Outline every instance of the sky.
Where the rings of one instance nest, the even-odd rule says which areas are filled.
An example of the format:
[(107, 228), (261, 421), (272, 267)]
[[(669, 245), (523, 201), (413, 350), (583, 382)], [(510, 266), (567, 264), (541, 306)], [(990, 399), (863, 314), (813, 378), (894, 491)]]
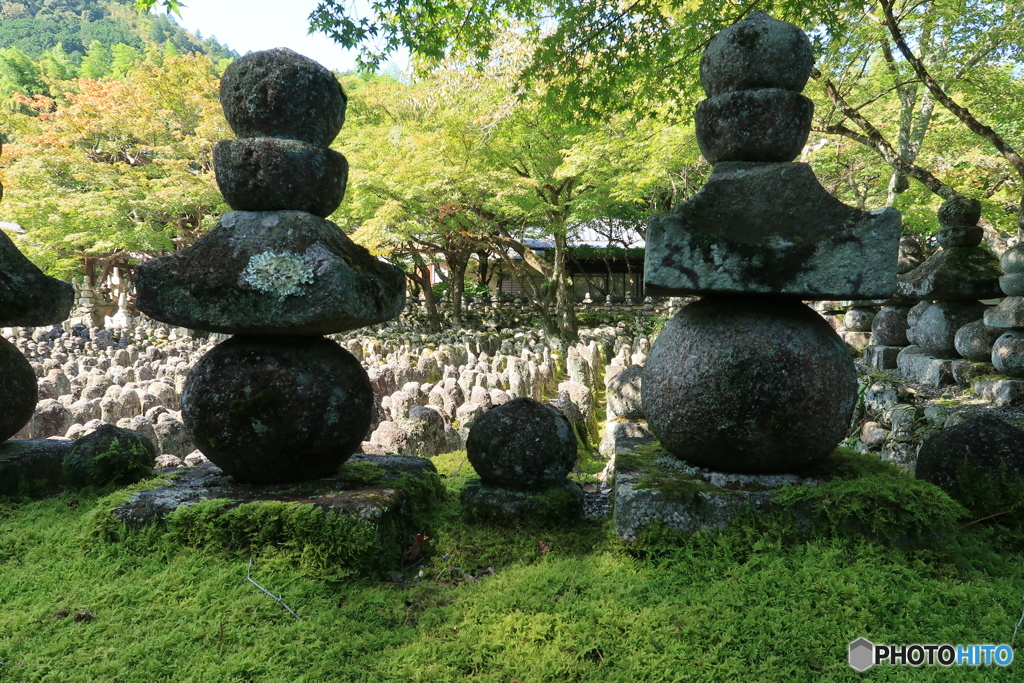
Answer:
[[(355, 51), (345, 50), (322, 34), (308, 35), (308, 16), (318, 4), (317, 0), (187, 0), (187, 5), (181, 8), (179, 17), (174, 17), (175, 21), (190, 31), (198, 31), (205, 37), (214, 36), (221, 43), (243, 55), (248, 52), (280, 47), (287, 47), (319, 62), (330, 69), (343, 71), (355, 68)], [(407, 60), (397, 65), (404, 70), (408, 64)]]

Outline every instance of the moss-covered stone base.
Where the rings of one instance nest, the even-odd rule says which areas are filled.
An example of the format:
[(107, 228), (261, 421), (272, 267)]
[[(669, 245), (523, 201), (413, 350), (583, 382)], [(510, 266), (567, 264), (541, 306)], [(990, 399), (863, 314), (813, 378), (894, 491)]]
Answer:
[(1017, 379), (1005, 377), (982, 376), (975, 379), (973, 383), (974, 392), (978, 396), (995, 404), (1000, 407), (1007, 407), (1024, 405), (1024, 379)]
[(247, 485), (238, 483), (210, 463), (177, 472), (169, 484), (136, 493), (112, 510), (110, 517), (100, 522), (102, 536), (115, 541), (137, 531), (164, 533), (175, 543), (228, 553), (249, 553), (271, 548), (292, 558), (300, 571), (308, 576), (336, 580), (356, 575), (373, 576), (396, 566), (415, 533), (429, 533), (430, 516), (445, 493), (433, 464), (427, 459), (398, 456), (356, 456), (346, 463), (331, 478), (286, 485)]
[(74, 441), (59, 439), (11, 439), (0, 443), (0, 496), (35, 496), (46, 495), (58, 492), (67, 484), (62, 468), (62, 462), (74, 444)]
[(484, 486), (479, 479), (468, 481), (462, 491), (461, 500), (463, 518), (468, 521), (490, 523), (501, 525), (530, 524), (543, 525), (557, 525), (578, 520), (583, 516), (583, 491), (578, 484), (571, 482), (551, 487), (541, 492), (511, 490)]
[(743, 475), (710, 471), (689, 466), (665, 452), (654, 438), (617, 453), (613, 495), (615, 535), (627, 542), (635, 542), (648, 527), (654, 526), (688, 534), (703, 530), (725, 530), (738, 525), (755, 525), (804, 537), (814, 534), (838, 535), (857, 534), (882, 542), (900, 545), (942, 538), (967, 512), (937, 487), (918, 480), (871, 455), (840, 448), (828, 458), (797, 474)]

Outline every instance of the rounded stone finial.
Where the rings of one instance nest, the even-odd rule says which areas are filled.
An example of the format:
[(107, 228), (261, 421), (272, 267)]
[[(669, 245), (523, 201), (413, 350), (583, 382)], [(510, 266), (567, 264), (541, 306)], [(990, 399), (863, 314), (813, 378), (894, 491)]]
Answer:
[(710, 41), (701, 59), (700, 66), (701, 83), (709, 98), (731, 91), (776, 88), (798, 92), (802, 91), (810, 75), (814, 60), (810, 42), (805, 33), (792, 23), (774, 19), (762, 11), (755, 11), (745, 19), (718, 32)]
[(943, 228), (958, 227), (972, 227), (978, 224), (981, 217), (981, 204), (979, 200), (957, 195), (943, 202), (938, 211), (938, 221)]
[(226, 119), (238, 138), (268, 137), (293, 139), (327, 148), (339, 132), (344, 122), (347, 99), (338, 81), (329, 70), (315, 61), (286, 48), (276, 48), (248, 54), (232, 62), (225, 71), (220, 83), (220, 99)]

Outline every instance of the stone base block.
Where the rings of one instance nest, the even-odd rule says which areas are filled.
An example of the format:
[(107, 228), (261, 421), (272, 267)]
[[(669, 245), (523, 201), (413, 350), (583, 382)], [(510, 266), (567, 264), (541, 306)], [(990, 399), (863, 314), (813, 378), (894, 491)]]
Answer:
[(334, 580), (357, 575), (379, 575), (398, 566), (404, 551), (411, 547), (414, 534), (428, 532), (426, 518), (445, 494), (433, 463), (423, 458), (355, 454), (330, 478), (285, 485), (246, 485), (227, 476), (211, 462), (187, 469), (166, 470), (171, 479), (166, 485), (135, 493), (129, 500), (114, 509), (111, 516), (129, 532), (157, 524), (166, 530), (174, 540), (183, 544), (229, 552), (251, 553), (270, 546), (293, 558), (301, 572), (309, 576)]
[(939, 359), (923, 353), (906, 352), (912, 346), (907, 348), (897, 356), (898, 369), (910, 380), (928, 386), (936, 387), (954, 384), (951, 366), (955, 359)]
[(604, 434), (599, 446), (599, 452), (606, 457), (612, 457), (614, 453), (623, 448), (630, 439), (643, 438), (648, 438), (652, 436), (645, 423), (641, 423), (614, 419), (606, 422)]
[(537, 523), (544, 524), (557, 524), (579, 520), (583, 515), (583, 490), (577, 483), (567, 481), (564, 485), (551, 487), (541, 492), (509, 490), (495, 487), (484, 486), (480, 480), (472, 480), (464, 486), (461, 496), (463, 517), (469, 521), (502, 524)]
[(998, 378), (988, 377), (975, 379), (973, 385), (976, 395), (1001, 407), (1016, 406), (1024, 405), (1024, 379)]
[(864, 361), (866, 365), (872, 368), (881, 370), (898, 368), (897, 357), (899, 352), (905, 347), (876, 345), (868, 345), (864, 350)]
[(993, 375), (998, 373), (991, 363), (977, 363), (965, 359), (953, 361), (950, 366), (954, 381), (957, 385), (962, 387), (971, 386), (976, 378), (986, 375)]
[(59, 492), (67, 483), (63, 474), (62, 465), (64, 458), (70, 451), (75, 442), (67, 439), (10, 439), (0, 443), (0, 496), (45, 495)]
[(844, 342), (852, 349), (859, 352), (863, 352), (870, 342), (871, 338), (871, 331), (852, 331), (848, 330), (841, 335)]
[[(649, 527), (686, 534), (702, 531), (724, 531), (733, 526), (761, 524), (775, 518), (800, 538), (815, 533), (863, 536), (886, 544), (903, 545), (935, 540), (954, 527), (963, 511), (938, 488), (919, 481), (873, 455), (840, 448), (810, 469), (794, 474), (753, 475), (718, 472), (693, 467), (669, 455), (653, 437), (616, 454), (615, 480), (612, 487), (614, 532), (618, 538), (629, 543), (646, 543), (643, 534)], [(878, 526), (880, 518), (893, 521)], [(654, 538), (665, 539), (659, 530)]]

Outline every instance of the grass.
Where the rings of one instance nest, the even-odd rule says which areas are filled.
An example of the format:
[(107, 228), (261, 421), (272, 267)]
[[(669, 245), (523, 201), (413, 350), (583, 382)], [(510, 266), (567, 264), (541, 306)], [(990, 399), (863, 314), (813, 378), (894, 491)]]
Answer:
[[(0, 503), (0, 681), (831, 681), (859, 680), (904, 681), (1016, 680), (1013, 669), (875, 667), (862, 677), (846, 666), (847, 644), (861, 635), (877, 643), (1009, 643), (1024, 594), (1024, 542), (1019, 531), (984, 522), (966, 527), (938, 548), (899, 550), (856, 539), (820, 539), (791, 544), (760, 534), (697, 535), (677, 546), (655, 547), (641, 555), (612, 540), (608, 525), (584, 524), (569, 530), (475, 526), (458, 521), (457, 491), (473, 473), (462, 453), (434, 458), (453, 495), (433, 524), (425, 561), (404, 570), (400, 580), (335, 583), (303, 577), (285, 557), (268, 548), (255, 553), (251, 576), (301, 615), (301, 622), (245, 580), (250, 556), (174, 545), (155, 537), (147, 550), (102, 541), (92, 512), (110, 506), (102, 492), (81, 492), (38, 501)], [(78, 610), (88, 610), (92, 619), (75, 620)]]

